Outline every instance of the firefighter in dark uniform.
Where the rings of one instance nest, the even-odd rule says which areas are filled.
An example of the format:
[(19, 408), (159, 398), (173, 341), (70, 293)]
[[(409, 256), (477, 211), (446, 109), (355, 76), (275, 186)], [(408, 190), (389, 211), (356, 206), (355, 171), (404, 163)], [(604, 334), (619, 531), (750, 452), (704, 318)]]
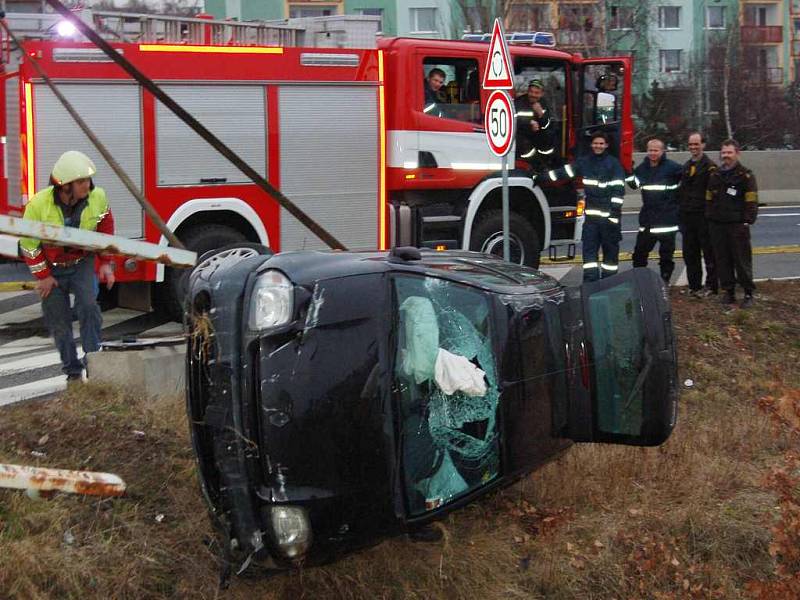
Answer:
[[(595, 133), (591, 139), (591, 154), (580, 156), (574, 164), (564, 166), (556, 170), (551, 170), (547, 175), (551, 181), (567, 178), (582, 177), (585, 196), (585, 219), (582, 235), (583, 257), (583, 281), (594, 281), (616, 274), (618, 270), (619, 243), (621, 239), (621, 230), (620, 219), (624, 194), (624, 170), (619, 161), (608, 153), (608, 139), (604, 133)], [(599, 259), (600, 248), (603, 254), (602, 263)]]
[(525, 160), (531, 165), (532, 171), (541, 173), (554, 165), (555, 151), (553, 132), (555, 128), (550, 109), (543, 97), (544, 93), (544, 86), (541, 80), (535, 78), (529, 82), (527, 93), (515, 99), (516, 127), (516, 157)]
[[(690, 295), (698, 298), (718, 294), (718, 281), (714, 257), (705, 213), (706, 203), (705, 197), (710, 175), (717, 169), (716, 164), (704, 153), (705, 142), (701, 133), (695, 132), (688, 137), (688, 145), (691, 157), (684, 165), (680, 185), (678, 190), (680, 230), (682, 235), (683, 249), (683, 256), (686, 267)], [(705, 290), (702, 285), (702, 269), (701, 258), (705, 262), (706, 270)]]
[(659, 243), (659, 264), (662, 280), (668, 285), (674, 269), (674, 256), (676, 236), (678, 229), (678, 206), (676, 194), (681, 177), (682, 169), (681, 165), (665, 157), (663, 140), (653, 139), (647, 143), (647, 157), (634, 169), (634, 173), (627, 180), (631, 187), (640, 189), (642, 193), (642, 207), (639, 214), (639, 229), (633, 254), (633, 267), (647, 267), (649, 252)]
[(434, 67), (430, 70), (425, 80), (424, 91), (424, 101), (423, 112), (436, 116), (441, 116), (437, 110), (437, 105), (446, 101), (443, 87), (446, 79), (446, 74), (442, 69)]
[(721, 163), (719, 168), (710, 175), (706, 197), (706, 211), (722, 294), (720, 301), (724, 304), (735, 304), (735, 283), (739, 283), (745, 293), (740, 308), (749, 308), (753, 303), (753, 293), (755, 289), (752, 270), (752, 251), (750, 237), (750, 226), (756, 222), (758, 207), (758, 198), (756, 178), (753, 173), (739, 162), (740, 150), (737, 141), (729, 139), (722, 143), (720, 154)]

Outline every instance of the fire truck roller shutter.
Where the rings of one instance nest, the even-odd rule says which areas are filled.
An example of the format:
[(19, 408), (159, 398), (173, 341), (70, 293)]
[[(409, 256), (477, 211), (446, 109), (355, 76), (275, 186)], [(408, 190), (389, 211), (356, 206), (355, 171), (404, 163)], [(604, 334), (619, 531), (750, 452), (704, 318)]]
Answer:
[(7, 195), (9, 207), (22, 207), (21, 170), (20, 122), (19, 77), (9, 77), (5, 83), (6, 135), (5, 158), (7, 185)]
[[(115, 227), (118, 235), (136, 238), (143, 236), (143, 211), (137, 202), (50, 90), (41, 82), (34, 87), (36, 190), (49, 186), (49, 174), (58, 157), (65, 151), (77, 149), (88, 155), (97, 166), (96, 185), (105, 189), (114, 214)], [(142, 189), (141, 104), (139, 87), (132, 83), (59, 83), (59, 89), (105, 145), (138, 187)]]
[[(283, 192), (350, 249), (376, 248), (378, 244), (379, 158), (379, 128), (377, 94), (373, 86), (332, 85), (320, 86), (285, 86), (279, 89), (280, 119), (280, 179)], [(288, 213), (281, 209), (281, 250), (325, 248), (324, 244)]]
[[(162, 89), (264, 177), (267, 172), (266, 140), (267, 136), (265, 91), (263, 85), (201, 85), (192, 83), (163, 85)], [(159, 158), (157, 180), (159, 186), (188, 185), (193, 186), (214, 183), (251, 183), (248, 178), (168, 109), (158, 102), (156, 116), (157, 146)]]

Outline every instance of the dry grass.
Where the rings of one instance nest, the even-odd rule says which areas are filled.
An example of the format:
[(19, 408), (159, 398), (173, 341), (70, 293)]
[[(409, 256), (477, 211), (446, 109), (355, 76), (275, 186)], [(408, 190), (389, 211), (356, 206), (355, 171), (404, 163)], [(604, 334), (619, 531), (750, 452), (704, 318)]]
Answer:
[[(217, 550), (199, 492), (180, 398), (152, 405), (118, 391), (92, 387), (79, 395), (72, 392), (55, 401), (0, 410), (0, 461), (108, 471), (120, 474), (130, 486), (127, 498), (101, 501), (65, 495), (37, 503), (14, 491), (0, 491), (0, 596), (14, 598), (382, 598), (626, 598), (797, 598), (800, 584), (800, 492), (796, 457), (800, 452), (800, 327), (796, 322), (800, 283), (763, 284), (762, 297), (753, 311), (723, 313), (717, 305), (674, 296), (681, 379), (692, 378), (694, 386), (683, 391), (679, 425), (667, 444), (654, 449), (593, 445), (577, 447), (514, 486), (452, 514), (443, 524), (444, 542), (420, 545), (399, 537), (325, 567), (269, 578), (254, 576), (236, 579), (227, 591), (217, 591)], [(45, 452), (46, 457), (32, 459), (31, 450)]]

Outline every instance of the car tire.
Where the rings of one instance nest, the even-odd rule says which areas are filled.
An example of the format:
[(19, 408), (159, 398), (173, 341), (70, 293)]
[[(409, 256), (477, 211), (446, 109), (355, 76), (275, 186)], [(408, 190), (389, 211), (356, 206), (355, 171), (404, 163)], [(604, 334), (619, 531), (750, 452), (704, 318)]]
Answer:
[[(509, 217), (510, 255), (511, 261), (535, 268), (539, 268), (541, 247), (538, 233), (535, 227), (518, 213), (511, 211)], [(473, 228), (470, 243), (470, 250), (487, 253), (503, 257), (503, 222), (501, 210), (491, 210), (483, 214)]]
[[(199, 259), (211, 252), (230, 246), (251, 244), (243, 233), (231, 227), (224, 225), (205, 224), (194, 227), (181, 234), (180, 238), (186, 248), (197, 253)], [(181, 269), (166, 267), (164, 281), (159, 287), (157, 297), (157, 306), (168, 316), (176, 321), (181, 322), (183, 317), (184, 301), (187, 292), (190, 269)]]

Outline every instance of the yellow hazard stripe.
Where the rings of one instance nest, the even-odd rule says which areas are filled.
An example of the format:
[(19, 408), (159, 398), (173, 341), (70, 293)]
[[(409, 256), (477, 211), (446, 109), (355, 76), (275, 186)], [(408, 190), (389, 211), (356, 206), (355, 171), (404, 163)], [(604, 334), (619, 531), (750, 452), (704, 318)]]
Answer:
[(0, 292), (10, 292), (30, 290), (34, 290), (36, 286), (37, 282), (35, 281), (18, 281), (16, 282), (0, 282)]

